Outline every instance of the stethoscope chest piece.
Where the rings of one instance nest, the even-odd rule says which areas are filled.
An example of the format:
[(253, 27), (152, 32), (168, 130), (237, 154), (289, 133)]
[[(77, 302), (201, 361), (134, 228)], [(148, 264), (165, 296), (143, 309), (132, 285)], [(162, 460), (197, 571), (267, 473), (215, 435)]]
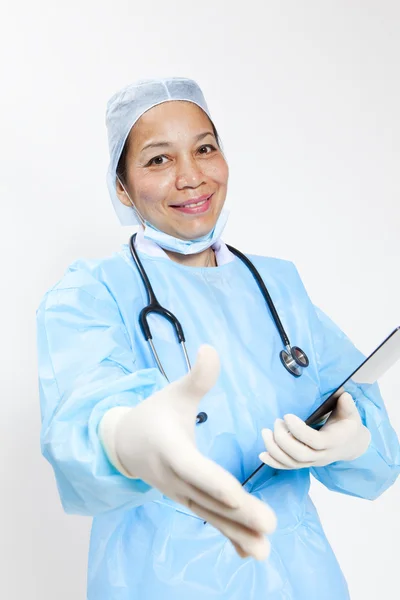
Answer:
[(309, 361), (307, 356), (305, 352), (296, 346), (291, 347), (286, 345), (286, 350), (282, 350), (280, 353), (280, 358), (283, 365), (287, 371), (296, 377), (300, 377), (302, 373), (303, 369), (309, 366)]

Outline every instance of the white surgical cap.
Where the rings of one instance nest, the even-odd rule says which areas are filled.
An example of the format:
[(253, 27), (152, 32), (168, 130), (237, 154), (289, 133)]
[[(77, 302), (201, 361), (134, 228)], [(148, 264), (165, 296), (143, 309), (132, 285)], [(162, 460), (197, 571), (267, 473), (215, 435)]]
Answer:
[(151, 79), (141, 80), (126, 87), (115, 94), (108, 102), (106, 114), (110, 160), (107, 176), (107, 183), (112, 202), (121, 224), (125, 226), (137, 225), (139, 223), (133, 208), (123, 205), (116, 194), (116, 169), (126, 140), (130, 131), (139, 118), (147, 111), (153, 107), (164, 102), (181, 100), (191, 102), (199, 106), (211, 119), (208, 108), (201, 89), (195, 81), (185, 78), (167, 78), (165, 79)]

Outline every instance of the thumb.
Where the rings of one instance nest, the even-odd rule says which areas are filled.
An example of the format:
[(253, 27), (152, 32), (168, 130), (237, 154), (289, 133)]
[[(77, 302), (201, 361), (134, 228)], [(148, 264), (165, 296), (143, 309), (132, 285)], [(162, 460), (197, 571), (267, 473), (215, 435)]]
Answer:
[(192, 399), (197, 402), (214, 386), (218, 378), (220, 370), (220, 360), (217, 352), (211, 345), (202, 345), (199, 349), (195, 363), (189, 373), (183, 377), (176, 383), (180, 393), (181, 392), (188, 398)]
[(338, 399), (337, 404), (335, 411), (335, 420), (353, 419), (359, 416), (358, 410), (352, 397), (348, 392), (344, 392)]

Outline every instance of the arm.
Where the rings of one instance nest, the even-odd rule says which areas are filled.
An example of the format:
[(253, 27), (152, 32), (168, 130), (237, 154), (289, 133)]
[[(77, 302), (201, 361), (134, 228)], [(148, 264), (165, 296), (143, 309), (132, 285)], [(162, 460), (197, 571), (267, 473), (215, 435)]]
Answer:
[(117, 306), (105, 286), (86, 273), (72, 276), (73, 287), (66, 287), (71, 280), (63, 281), (64, 288), (51, 291), (44, 299), (38, 311), (39, 374), (42, 417), (42, 451), (54, 469), (62, 502), (66, 511), (86, 515), (96, 515), (118, 508), (126, 509), (160, 498), (164, 494), (189, 508), (201, 518), (206, 520), (232, 541), (239, 555), (265, 560), (269, 546), (264, 534), (274, 532), (276, 519), (271, 509), (258, 499), (246, 493), (234, 477), (198, 451), (195, 444), (195, 420), (200, 399), (213, 387), (219, 372), (218, 354), (211, 348), (205, 349), (189, 374), (168, 385), (157, 369), (144, 369), (135, 372), (135, 357)]
[[(352, 383), (345, 387), (354, 400), (363, 424), (371, 433), (371, 440), (367, 451), (357, 459), (349, 461), (338, 461), (326, 466), (312, 468), (311, 471), (318, 480), (331, 490), (368, 499), (375, 499), (394, 483), (400, 471), (400, 455), (398, 438), (389, 421), (388, 415), (377, 384), (371, 385), (357, 385)], [(313, 335), (320, 378), (320, 390), (322, 395), (334, 388), (338, 381), (345, 379), (365, 358), (337, 326), (319, 309), (315, 308), (314, 331)]]
[(116, 303), (104, 285), (87, 273), (71, 274), (73, 287), (68, 287), (68, 276), (63, 283), (64, 287), (59, 287), (46, 294), (37, 312), (37, 328), (40, 396), (42, 419), (41, 444), (43, 454), (53, 467), (62, 503), (66, 512), (93, 516), (122, 506), (129, 508), (160, 497), (160, 493), (142, 481), (130, 479), (118, 472), (108, 459), (99, 440), (98, 426), (105, 412), (117, 406), (133, 407), (166, 385), (156, 368), (137, 370), (134, 353)]
[[(368, 499), (375, 499), (394, 482), (399, 473), (399, 442), (390, 422), (377, 385), (357, 385), (351, 382), (344, 387), (350, 395), (344, 394), (339, 398), (337, 408), (319, 432), (309, 427), (296, 415), (283, 415), (284, 419), (276, 419), (274, 430), (266, 429), (262, 432), (267, 451), (259, 455), (262, 461), (275, 469), (290, 469), (309, 468), (316, 478), (331, 490)], [(290, 288), (303, 310), (299, 317), (309, 330), (304, 332), (305, 346), (319, 379), (319, 397), (311, 412), (319, 405), (320, 399), (330, 393), (356, 369), (365, 358), (342, 331), (321, 311), (312, 304), (293, 264)]]

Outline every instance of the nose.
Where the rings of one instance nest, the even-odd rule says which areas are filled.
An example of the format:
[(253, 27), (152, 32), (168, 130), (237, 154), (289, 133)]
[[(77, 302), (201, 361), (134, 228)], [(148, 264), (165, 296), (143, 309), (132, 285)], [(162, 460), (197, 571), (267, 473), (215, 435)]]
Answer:
[(180, 160), (177, 164), (176, 183), (176, 187), (179, 189), (184, 189), (185, 187), (196, 188), (200, 186), (204, 182), (205, 178), (200, 166), (197, 162), (194, 157), (189, 157)]

